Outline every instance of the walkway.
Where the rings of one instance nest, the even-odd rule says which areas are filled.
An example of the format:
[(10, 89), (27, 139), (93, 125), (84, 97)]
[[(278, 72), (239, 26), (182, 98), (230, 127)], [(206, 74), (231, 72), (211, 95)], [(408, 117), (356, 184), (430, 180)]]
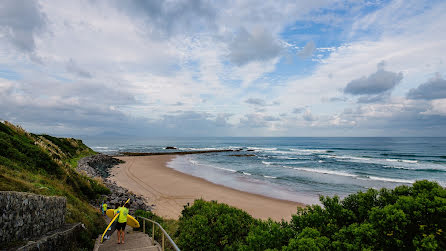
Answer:
[(110, 239), (101, 244), (100, 241), (100, 236), (96, 243), (94, 250), (97, 251), (110, 251), (121, 250), (144, 251), (159, 251), (162, 249), (157, 245), (153, 245), (151, 238), (148, 235), (141, 232), (133, 231), (132, 228), (127, 226), (126, 229), (125, 244), (117, 244), (117, 235), (115, 231)]

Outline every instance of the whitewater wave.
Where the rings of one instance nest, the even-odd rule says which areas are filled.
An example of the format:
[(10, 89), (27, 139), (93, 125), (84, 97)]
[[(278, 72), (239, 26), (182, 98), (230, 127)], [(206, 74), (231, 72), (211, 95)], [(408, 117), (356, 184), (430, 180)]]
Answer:
[(349, 177), (358, 177), (358, 175), (352, 174), (346, 172), (329, 170), (323, 169), (319, 169), (305, 168), (295, 167), (297, 168), (293, 168), (293, 169), (301, 171), (311, 172), (325, 174), (335, 175)]
[(299, 160), (300, 158), (285, 156), (274, 156), (274, 158), (279, 159), (294, 160)]
[(232, 169), (220, 167), (214, 167), (214, 168), (226, 171), (233, 173), (237, 172), (237, 171)]
[(192, 165), (196, 166), (200, 165), (198, 161), (194, 159), (188, 158), (188, 160)]
[(277, 177), (273, 176), (263, 175), (263, 177), (273, 179), (277, 179)]
[[(400, 169), (415, 170), (419, 170), (423, 169), (428, 170), (446, 170), (446, 166), (440, 164), (436, 164), (428, 162), (421, 163), (417, 160), (403, 159), (396, 159), (388, 158), (384, 159), (376, 158), (371, 158), (359, 157), (344, 155), (342, 156), (330, 155), (326, 158), (332, 158), (336, 159), (340, 161), (344, 161), (362, 163), (380, 164), (386, 167), (391, 167)], [(391, 165), (388, 163), (392, 163)], [(399, 166), (392, 166), (397, 165)]]
[(442, 166), (436, 166), (438, 167), (432, 166), (429, 167), (431, 168), (428, 168), (424, 166), (415, 166), (411, 167), (399, 166), (383, 165), (383, 167), (393, 169), (391, 168), (397, 169), (414, 171), (418, 171), (435, 172), (446, 172), (446, 167)]
[(387, 182), (400, 183), (404, 183), (411, 184), (415, 182), (415, 180), (398, 179), (396, 178), (386, 178), (380, 177), (370, 176), (368, 177), (370, 180), (374, 180)]
[(266, 151), (276, 151), (277, 149), (278, 148), (274, 148), (260, 147), (247, 147), (247, 149), (251, 150)]
[(219, 150), (224, 148), (207, 147), (203, 148), (196, 148), (190, 147), (192, 148), (178, 148), (178, 150), (187, 151), (204, 151)]
[(289, 149), (289, 150), (296, 153), (300, 153), (302, 155), (307, 155), (316, 154), (327, 153), (328, 151), (329, 150), (319, 149), (296, 149), (293, 148)]

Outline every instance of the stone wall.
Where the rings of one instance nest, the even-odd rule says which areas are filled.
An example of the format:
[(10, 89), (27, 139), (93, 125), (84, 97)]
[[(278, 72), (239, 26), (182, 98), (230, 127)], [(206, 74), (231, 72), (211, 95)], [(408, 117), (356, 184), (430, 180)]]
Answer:
[(47, 251), (72, 250), (77, 250), (77, 241), (79, 237), (80, 232), (83, 231), (81, 223), (75, 223), (77, 224), (67, 225), (54, 231), (52, 231), (43, 236), (39, 239), (30, 241), (25, 245), (17, 248), (16, 251), (36, 251), (43, 250)]
[(51, 231), (62, 227), (65, 223), (66, 201), (66, 197), (50, 196), (44, 196), (28, 193), (8, 191), (0, 191), (0, 243), (6, 243), (21, 240), (26, 240), (35, 237), (41, 236)]

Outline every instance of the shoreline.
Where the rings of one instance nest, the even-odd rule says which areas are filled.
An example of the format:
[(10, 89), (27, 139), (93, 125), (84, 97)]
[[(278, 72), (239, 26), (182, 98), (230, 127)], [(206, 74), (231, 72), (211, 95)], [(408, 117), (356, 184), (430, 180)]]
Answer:
[(202, 198), (209, 201), (214, 200), (239, 208), (249, 213), (255, 218), (266, 219), (270, 218), (277, 221), (283, 219), (287, 221), (291, 220), (291, 215), (297, 213), (297, 207), (302, 207), (306, 205), (302, 203), (273, 198), (265, 196), (242, 191), (221, 185), (215, 184), (202, 178), (183, 173), (168, 167), (167, 163), (177, 156), (175, 155), (153, 155), (149, 156), (118, 156), (114, 157), (126, 162), (118, 165), (111, 169), (112, 176), (109, 179), (137, 194), (144, 196), (152, 207), (155, 214), (165, 218), (176, 219), (180, 216), (184, 206), (188, 203), (192, 204), (195, 199)]

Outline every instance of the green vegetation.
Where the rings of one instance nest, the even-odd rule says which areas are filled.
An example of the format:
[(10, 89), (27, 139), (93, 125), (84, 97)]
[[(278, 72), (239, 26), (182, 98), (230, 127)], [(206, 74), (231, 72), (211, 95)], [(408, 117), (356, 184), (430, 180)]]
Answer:
[(175, 235), (175, 241), (181, 249), (188, 250), (341, 250), (446, 250), (446, 189), (434, 182), (424, 181), (418, 181), (411, 186), (400, 186), (392, 190), (384, 189), (378, 191), (373, 189), (351, 195), (342, 200), (337, 197), (320, 197), (323, 206), (315, 205), (297, 209), (297, 214), (293, 215), (291, 222), (280, 222), (256, 220), (243, 211), (221, 203), (198, 200), (191, 206), (184, 209), (178, 223), (178, 229)]
[(92, 179), (75, 171), (79, 158), (96, 153), (81, 142), (83, 141), (70, 138), (57, 138), (46, 135), (37, 135), (28, 133), (19, 127), (6, 122), (0, 124), (0, 190), (30, 192), (38, 194), (63, 196), (67, 198), (67, 210), (66, 221), (70, 223), (81, 222), (86, 226), (87, 230), (81, 237), (82, 241), (80, 248), (93, 248), (93, 240), (105, 227), (105, 223), (98, 209), (93, 208), (87, 202), (110, 192), (99, 180)]
[[(148, 219), (152, 220), (160, 224), (163, 228), (169, 235), (169, 236), (173, 237), (178, 228), (178, 222), (177, 220), (169, 219), (164, 219), (161, 217), (156, 215), (150, 211), (136, 210), (135, 213), (135, 218), (138, 216), (144, 217)], [(152, 233), (152, 224), (151, 224), (147, 222), (146, 225), (146, 233)], [(158, 229), (156, 227), (155, 230), (155, 239), (157, 240), (161, 240), (161, 232), (156, 230)], [(140, 224), (141, 226), (139, 230), (144, 231), (142, 230), (143, 225), (141, 221)]]

